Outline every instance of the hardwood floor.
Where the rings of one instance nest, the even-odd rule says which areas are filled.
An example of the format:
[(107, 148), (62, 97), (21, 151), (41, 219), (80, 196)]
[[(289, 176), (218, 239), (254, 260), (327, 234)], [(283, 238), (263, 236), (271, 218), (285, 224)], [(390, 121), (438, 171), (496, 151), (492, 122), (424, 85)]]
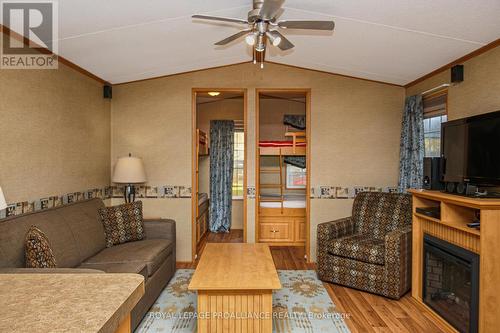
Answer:
[[(397, 301), (338, 285), (327, 283), (323, 283), (326, 289), (340, 313), (346, 314), (346, 323), (352, 333), (391, 332), (402, 332), (406, 333), (421, 332), (429, 333), (448, 332), (445, 328), (437, 323), (429, 312), (414, 301), (409, 293)], [(304, 247), (271, 247), (271, 251), (276, 268), (280, 270), (300, 270), (315, 269), (315, 265), (306, 263), (304, 259)], [(208, 236), (204, 245), (209, 242), (218, 242), (224, 238), (231, 242), (239, 239), (235, 230), (235, 235), (227, 234), (213, 234)], [(178, 268), (196, 268), (196, 263), (178, 264)]]

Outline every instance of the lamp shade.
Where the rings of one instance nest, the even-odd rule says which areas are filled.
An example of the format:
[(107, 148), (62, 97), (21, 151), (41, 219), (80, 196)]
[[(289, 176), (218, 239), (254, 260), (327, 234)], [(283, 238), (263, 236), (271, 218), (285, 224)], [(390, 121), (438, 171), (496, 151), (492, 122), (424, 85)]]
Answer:
[(0, 210), (2, 210), (6, 208), (7, 208), (7, 204), (1, 187), (0, 188)]
[(147, 180), (143, 162), (141, 158), (128, 156), (129, 157), (125, 157), (119, 158), (115, 166), (112, 181), (115, 183), (133, 184), (136, 183), (145, 183)]

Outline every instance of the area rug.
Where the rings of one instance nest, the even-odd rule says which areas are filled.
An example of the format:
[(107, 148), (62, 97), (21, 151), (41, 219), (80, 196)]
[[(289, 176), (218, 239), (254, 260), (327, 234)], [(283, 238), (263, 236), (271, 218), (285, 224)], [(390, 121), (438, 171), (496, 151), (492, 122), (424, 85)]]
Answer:
[[(273, 333), (289, 333), (302, 332), (313, 333), (318, 332), (345, 333), (349, 331), (344, 321), (345, 315), (336, 311), (335, 307), (321, 281), (317, 279), (315, 271), (309, 270), (282, 270), (278, 272), (282, 285), (282, 289), (273, 293)], [(184, 333), (196, 333), (196, 293), (186, 289), (195, 270), (187, 269), (179, 269), (145, 317), (135, 332), (140, 333), (167, 332)]]

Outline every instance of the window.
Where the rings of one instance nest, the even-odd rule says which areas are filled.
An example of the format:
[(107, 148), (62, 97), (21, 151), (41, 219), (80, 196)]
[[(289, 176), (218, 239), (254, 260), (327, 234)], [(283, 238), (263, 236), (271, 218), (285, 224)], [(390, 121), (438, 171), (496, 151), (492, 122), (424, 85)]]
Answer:
[(424, 135), (425, 157), (440, 157), (441, 153), (441, 123), (446, 122), (447, 120), (447, 91), (443, 91), (424, 97), (423, 103), (424, 109)]
[(289, 189), (305, 189), (306, 185), (306, 169), (299, 168), (295, 166), (291, 165), (286, 165), (286, 188)]
[(424, 129), (425, 151), (425, 157), (440, 157), (441, 139), (441, 123), (446, 122), (448, 116), (444, 115), (424, 119)]
[(242, 199), (243, 195), (244, 187), (243, 189), (244, 171), (244, 131), (235, 131), (234, 136), (234, 151), (233, 174), (233, 178), (232, 193), (233, 199)]

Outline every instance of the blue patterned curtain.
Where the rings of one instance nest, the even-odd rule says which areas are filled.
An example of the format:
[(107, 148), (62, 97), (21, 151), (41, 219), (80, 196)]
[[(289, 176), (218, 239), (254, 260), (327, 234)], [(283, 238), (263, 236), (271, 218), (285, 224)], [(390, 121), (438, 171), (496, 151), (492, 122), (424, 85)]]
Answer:
[(418, 95), (412, 96), (406, 98), (403, 114), (400, 148), (400, 157), (399, 180), (398, 187), (400, 192), (404, 192), (408, 189), (413, 188), (422, 188), (424, 148), (424, 135), (423, 112), (423, 107), (422, 96)]
[(234, 143), (234, 122), (230, 120), (212, 120), (210, 131), (210, 218), (209, 227), (211, 232), (229, 232), (231, 225), (232, 197), (233, 169), (233, 165), (234, 153), (233, 149)]

